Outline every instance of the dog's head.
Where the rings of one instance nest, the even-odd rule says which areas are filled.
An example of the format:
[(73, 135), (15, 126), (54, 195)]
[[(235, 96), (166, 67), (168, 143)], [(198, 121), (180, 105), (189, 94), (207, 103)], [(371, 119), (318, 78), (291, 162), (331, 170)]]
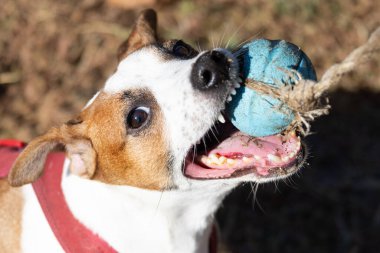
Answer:
[(199, 52), (180, 40), (159, 41), (156, 31), (156, 13), (151, 10), (146, 10), (139, 17), (129, 37), (118, 50), (119, 64), (116, 71), (107, 81), (105, 85), (86, 106), (78, 117), (56, 128), (51, 129), (48, 133), (32, 141), (18, 158), (9, 176), (9, 180), (12, 185), (21, 185), (36, 180), (42, 172), (47, 154), (59, 144), (63, 144), (71, 161), (70, 171), (79, 176), (111, 184), (129, 185), (149, 189), (164, 189), (195, 184), (204, 184), (205, 180), (212, 178), (214, 183), (251, 181), (260, 182), (284, 177), (296, 171), (303, 156), (299, 139), (293, 134), (256, 138), (247, 136), (233, 128), (230, 123), (225, 121), (222, 114), (226, 104), (239, 85), (238, 62), (232, 53), (224, 49), (214, 49), (209, 51)]

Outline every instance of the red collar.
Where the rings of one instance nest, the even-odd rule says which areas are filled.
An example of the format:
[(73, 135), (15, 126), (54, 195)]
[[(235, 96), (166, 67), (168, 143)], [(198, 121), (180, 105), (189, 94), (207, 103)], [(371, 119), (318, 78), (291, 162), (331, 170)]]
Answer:
[[(65, 154), (62, 152), (49, 154), (46, 161), (43, 175), (36, 181), (32, 185), (40, 204), (49, 224), (57, 239), (66, 253), (75, 253), (79, 252), (88, 253), (117, 253), (110, 245), (79, 222), (73, 215), (66, 202), (61, 187), (61, 183)], [(16, 140), (0, 140), (0, 179), (7, 177), (9, 171), (13, 163), (25, 145), (24, 143)], [(214, 225), (210, 238), (209, 245), (209, 253), (217, 253), (217, 232)]]

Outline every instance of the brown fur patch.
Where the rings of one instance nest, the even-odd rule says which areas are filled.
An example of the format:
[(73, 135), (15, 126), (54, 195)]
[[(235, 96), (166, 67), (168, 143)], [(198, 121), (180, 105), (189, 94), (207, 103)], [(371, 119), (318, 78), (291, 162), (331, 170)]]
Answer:
[(93, 104), (82, 113), (81, 117), (87, 128), (86, 134), (91, 141), (97, 155), (97, 167), (93, 179), (112, 184), (130, 185), (142, 188), (159, 190), (167, 187), (169, 183), (168, 158), (167, 148), (165, 142), (163, 134), (163, 117), (160, 109), (154, 98), (150, 93), (140, 90), (131, 93), (131, 97), (143, 97), (142, 101), (149, 101), (151, 109), (151, 115), (150, 124), (137, 135), (129, 133), (125, 123), (125, 119), (128, 109), (132, 109), (133, 105), (131, 99), (124, 99), (122, 94), (109, 95), (104, 93), (100, 94)]
[(157, 31), (156, 33), (157, 25), (157, 16), (155, 11), (151, 9), (148, 9), (141, 12), (136, 22), (128, 39), (121, 44), (118, 50), (118, 60), (120, 61), (126, 57), (133, 52), (145, 46), (153, 43), (157, 41)]
[(1, 202), (0, 211), (0, 252), (12, 253), (21, 252), (21, 246), (20, 242), (21, 236), (21, 224), (22, 220), (23, 200), (21, 192), (21, 189), (17, 188), (10, 187), (6, 180), (0, 180), (0, 204)]

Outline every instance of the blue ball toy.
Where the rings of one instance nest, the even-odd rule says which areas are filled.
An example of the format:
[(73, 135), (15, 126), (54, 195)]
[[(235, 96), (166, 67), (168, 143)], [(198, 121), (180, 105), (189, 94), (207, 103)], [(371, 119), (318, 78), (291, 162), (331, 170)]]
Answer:
[[(241, 50), (242, 70), (243, 81), (258, 81), (278, 89), (281, 85), (293, 85), (297, 80), (295, 75), (290, 75), (290, 70), (295, 70), (305, 79), (316, 80), (316, 73), (310, 60), (302, 50), (294, 44), (281, 40), (277, 40), (257, 39), (243, 46)], [(294, 112), (286, 105), (278, 99), (268, 95), (260, 93), (244, 85), (243, 85), (235, 91), (237, 92), (232, 100), (227, 106), (227, 114), (234, 126), (243, 132), (249, 135), (259, 137), (272, 135), (280, 133), (291, 124), (295, 116)]]

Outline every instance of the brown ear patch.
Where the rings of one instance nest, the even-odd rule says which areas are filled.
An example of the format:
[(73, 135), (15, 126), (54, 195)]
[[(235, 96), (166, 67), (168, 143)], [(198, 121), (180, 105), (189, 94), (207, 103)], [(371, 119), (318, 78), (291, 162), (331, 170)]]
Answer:
[(41, 175), (43, 171), (46, 158), (49, 153), (50, 152), (57, 147), (62, 139), (57, 128), (53, 128), (45, 135), (37, 138), (27, 145), (27, 146), (20, 155), (15, 162), (8, 176), (8, 180), (11, 186), (20, 186), (24, 184), (30, 183), (34, 181)]
[[(167, 148), (163, 133), (163, 117), (160, 109), (153, 96), (145, 90), (136, 90), (129, 93), (128, 100), (121, 94), (116, 94), (112, 95), (101, 93), (91, 106), (83, 112), (83, 117), (88, 126), (88, 135), (97, 154), (97, 167), (93, 179), (111, 184), (128, 185), (142, 188), (160, 190), (166, 188), (169, 184), (170, 177), (168, 169), (169, 157)], [(125, 117), (129, 109), (133, 108), (133, 97), (137, 97), (141, 98), (145, 101), (149, 100), (152, 114), (150, 124), (141, 134), (137, 135), (128, 134), (128, 130), (125, 124)]]
[(128, 39), (121, 44), (119, 48), (117, 53), (119, 62), (133, 52), (145, 46), (157, 42), (157, 16), (155, 11), (151, 9), (148, 9), (141, 12), (136, 22)]
[(30, 142), (17, 158), (8, 176), (9, 183), (13, 186), (20, 186), (24, 184), (31, 183), (40, 177), (45, 167), (46, 158), (48, 154), (59, 146), (64, 145), (69, 155), (74, 155), (77, 159), (73, 166), (75, 165), (76, 172), (82, 176), (89, 178), (93, 176), (96, 166), (96, 154), (92, 147), (91, 143), (86, 136), (86, 128), (85, 124), (76, 122), (72, 124), (65, 124), (60, 127), (51, 129), (44, 135), (37, 138)]

